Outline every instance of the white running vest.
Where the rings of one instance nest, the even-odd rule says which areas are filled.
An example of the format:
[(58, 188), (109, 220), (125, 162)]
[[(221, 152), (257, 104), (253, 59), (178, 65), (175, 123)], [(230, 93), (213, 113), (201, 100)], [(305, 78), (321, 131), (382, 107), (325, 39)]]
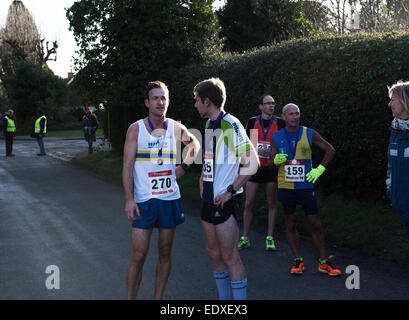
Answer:
[[(153, 198), (157, 198), (163, 200), (173, 200), (181, 198), (175, 174), (177, 150), (176, 141), (174, 134), (174, 120), (168, 118), (168, 124), (165, 138), (152, 136), (148, 131), (144, 123), (143, 119), (138, 120), (139, 131), (135, 161), (133, 173), (134, 177), (134, 199), (136, 203), (143, 202)], [(159, 158), (159, 150), (162, 149), (162, 154)]]

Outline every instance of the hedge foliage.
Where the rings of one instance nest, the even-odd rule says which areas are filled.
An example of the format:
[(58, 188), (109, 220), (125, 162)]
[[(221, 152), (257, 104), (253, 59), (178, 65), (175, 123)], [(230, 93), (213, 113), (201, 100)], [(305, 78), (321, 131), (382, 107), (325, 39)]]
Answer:
[[(227, 93), (226, 110), (236, 116), (245, 124), (248, 118), (258, 113), (256, 102), (258, 97), (264, 93), (271, 93), (276, 101), (276, 114), (280, 114), (283, 106), (290, 102), (295, 103), (300, 107), (302, 124), (316, 130), (335, 147), (337, 154), (327, 171), (320, 179), (318, 184), (321, 189), (361, 200), (377, 201), (385, 198), (385, 177), (387, 161), (387, 146), (392, 115), (387, 105), (389, 101), (387, 87), (399, 80), (409, 80), (409, 33), (389, 33), (373, 35), (358, 34), (346, 36), (333, 36), (295, 40), (248, 52), (209, 66), (192, 65), (176, 70), (171, 70), (161, 77), (169, 86), (171, 102), (168, 115), (183, 122), (188, 128), (203, 128), (204, 120), (200, 119), (194, 105), (192, 89), (197, 82), (210, 77), (219, 77), (225, 82)], [(323, 156), (320, 150), (315, 150), (314, 164), (318, 165)]]

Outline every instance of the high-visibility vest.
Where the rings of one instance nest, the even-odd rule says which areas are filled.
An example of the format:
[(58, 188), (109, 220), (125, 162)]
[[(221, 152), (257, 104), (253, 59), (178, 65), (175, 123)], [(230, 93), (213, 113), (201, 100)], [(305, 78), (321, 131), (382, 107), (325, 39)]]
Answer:
[(38, 133), (40, 133), (41, 129), (40, 122), (43, 117), (45, 120), (43, 133), (46, 133), (47, 130), (46, 129), (47, 120), (45, 116), (44, 115), (40, 117), (36, 120), (35, 125), (35, 131), (33, 132)]
[(9, 132), (16, 132), (16, 128), (14, 120), (11, 119), (7, 116), (3, 117), (7, 119), (7, 127), (6, 131)]

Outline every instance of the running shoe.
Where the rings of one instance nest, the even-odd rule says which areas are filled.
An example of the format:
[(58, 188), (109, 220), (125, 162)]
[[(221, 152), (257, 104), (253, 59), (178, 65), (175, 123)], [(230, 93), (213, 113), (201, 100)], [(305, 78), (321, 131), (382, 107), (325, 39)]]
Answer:
[(275, 251), (276, 249), (275, 245), (274, 240), (271, 236), (267, 236), (266, 239), (266, 245), (265, 250), (268, 251)]
[(290, 273), (295, 275), (299, 275), (303, 274), (304, 266), (303, 259), (301, 258), (298, 258), (294, 259), (294, 264), (292, 268), (291, 269)]
[(249, 241), (248, 237), (241, 236), (238, 242), (238, 248), (241, 249), (249, 248), (250, 246), (250, 239)]
[(341, 275), (342, 272), (338, 269), (334, 268), (330, 261), (329, 260), (325, 260), (322, 264), (320, 260), (319, 262), (318, 271), (322, 273), (326, 273), (331, 276), (337, 276)]

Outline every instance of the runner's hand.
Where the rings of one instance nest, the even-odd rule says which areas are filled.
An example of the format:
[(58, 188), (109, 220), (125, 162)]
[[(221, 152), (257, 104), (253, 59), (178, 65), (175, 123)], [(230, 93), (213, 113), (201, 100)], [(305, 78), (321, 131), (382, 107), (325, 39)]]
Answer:
[(307, 173), (306, 177), (308, 182), (310, 182), (315, 183), (318, 178), (325, 172), (326, 168), (320, 164), (317, 168), (313, 169), (308, 173)]
[(175, 169), (175, 173), (176, 177), (177, 180), (182, 177), (185, 173), (184, 169), (179, 165), (179, 167), (178, 165)]
[(232, 198), (232, 194), (230, 192), (226, 192), (216, 197), (214, 200), (215, 205), (221, 208), (222, 209), (224, 208), (224, 204), (227, 202)]
[[(132, 221), (136, 220), (135, 217), (135, 216), (136, 215), (140, 216), (140, 213), (138, 205), (137, 205), (133, 199), (129, 200), (127, 200), (125, 204), (125, 210), (124, 210), (127, 216), (127, 219)], [(134, 216), (134, 211), (135, 213), (135, 215)]]
[(286, 154), (279, 153), (275, 155), (274, 161), (273, 161), (276, 166), (278, 166), (285, 162), (287, 159), (288, 155)]

